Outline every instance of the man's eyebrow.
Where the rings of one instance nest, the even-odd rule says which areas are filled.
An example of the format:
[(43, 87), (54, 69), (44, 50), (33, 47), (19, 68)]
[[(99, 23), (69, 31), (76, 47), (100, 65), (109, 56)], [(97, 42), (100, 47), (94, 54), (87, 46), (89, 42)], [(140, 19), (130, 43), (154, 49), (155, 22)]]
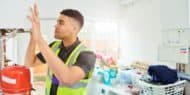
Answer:
[(63, 22), (65, 20), (59, 19), (57, 21)]

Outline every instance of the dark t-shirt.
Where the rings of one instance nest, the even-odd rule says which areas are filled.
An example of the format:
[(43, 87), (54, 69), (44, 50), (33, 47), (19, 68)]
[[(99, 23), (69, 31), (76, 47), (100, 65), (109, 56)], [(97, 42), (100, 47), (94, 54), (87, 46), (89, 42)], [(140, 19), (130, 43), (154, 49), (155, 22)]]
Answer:
[[(75, 64), (74, 65), (74, 66), (78, 66), (85, 72), (86, 78), (87, 76), (90, 71), (91, 70), (95, 67), (94, 66), (96, 58), (95, 54), (91, 51), (82, 51), (79, 55), (77, 59)], [(71, 53), (74, 49), (75, 47), (81, 43), (79, 40), (76, 40), (72, 45), (66, 48), (65, 46), (64, 48), (64, 43), (62, 42), (59, 47), (60, 47), (60, 51), (58, 55), (58, 56), (63, 62), (67, 62), (66, 61)], [(37, 57), (42, 61), (40, 62), (46, 63), (46, 62), (42, 54), (40, 52), (38, 55), (37, 53)], [(49, 43), (50, 48), (55, 42), (55, 41), (50, 44)], [(56, 66), (56, 63), (55, 64)]]

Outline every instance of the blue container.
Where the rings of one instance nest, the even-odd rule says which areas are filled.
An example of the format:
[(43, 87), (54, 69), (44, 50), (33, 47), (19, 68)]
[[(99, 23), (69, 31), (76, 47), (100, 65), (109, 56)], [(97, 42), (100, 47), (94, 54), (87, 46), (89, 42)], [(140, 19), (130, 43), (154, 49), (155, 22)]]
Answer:
[(103, 73), (103, 83), (106, 85), (110, 85), (108, 86), (112, 85), (111, 82), (112, 84), (111, 80), (114, 78), (116, 78), (117, 74), (117, 69), (107, 69), (109, 70), (105, 70)]

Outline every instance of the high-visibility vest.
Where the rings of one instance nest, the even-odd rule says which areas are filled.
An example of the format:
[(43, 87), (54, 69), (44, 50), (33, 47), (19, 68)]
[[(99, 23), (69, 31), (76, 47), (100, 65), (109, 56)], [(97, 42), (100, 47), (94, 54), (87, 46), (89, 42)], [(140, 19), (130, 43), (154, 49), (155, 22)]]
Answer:
[[(57, 91), (57, 95), (86, 95), (86, 87), (89, 79), (92, 73), (92, 71), (90, 71), (89, 75), (88, 73), (88, 77), (87, 79), (83, 79), (71, 86), (66, 86), (59, 84)], [(66, 62), (64, 63), (68, 66), (71, 66), (76, 63), (77, 58), (79, 55), (81, 51), (89, 51), (81, 42), (80, 44), (76, 46), (69, 56)], [(48, 70), (46, 80), (46, 86), (45, 93), (46, 95), (50, 95), (50, 91), (51, 87), (53, 74), (52, 73), (48, 67)], [(57, 41), (52, 45), (51, 49), (52, 48), (56, 55), (58, 55), (60, 51), (60, 48), (59, 47), (61, 43), (61, 41)]]

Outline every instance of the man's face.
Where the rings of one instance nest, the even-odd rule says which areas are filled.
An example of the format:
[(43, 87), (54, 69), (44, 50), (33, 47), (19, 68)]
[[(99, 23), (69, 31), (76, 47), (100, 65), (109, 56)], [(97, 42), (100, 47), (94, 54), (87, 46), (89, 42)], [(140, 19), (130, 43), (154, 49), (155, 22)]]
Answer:
[(75, 26), (76, 26), (74, 22), (73, 24), (73, 19), (69, 17), (64, 15), (60, 15), (57, 21), (57, 24), (55, 26), (55, 38), (58, 39), (62, 40), (65, 39), (69, 38), (75, 35), (76, 33), (76, 31)]

